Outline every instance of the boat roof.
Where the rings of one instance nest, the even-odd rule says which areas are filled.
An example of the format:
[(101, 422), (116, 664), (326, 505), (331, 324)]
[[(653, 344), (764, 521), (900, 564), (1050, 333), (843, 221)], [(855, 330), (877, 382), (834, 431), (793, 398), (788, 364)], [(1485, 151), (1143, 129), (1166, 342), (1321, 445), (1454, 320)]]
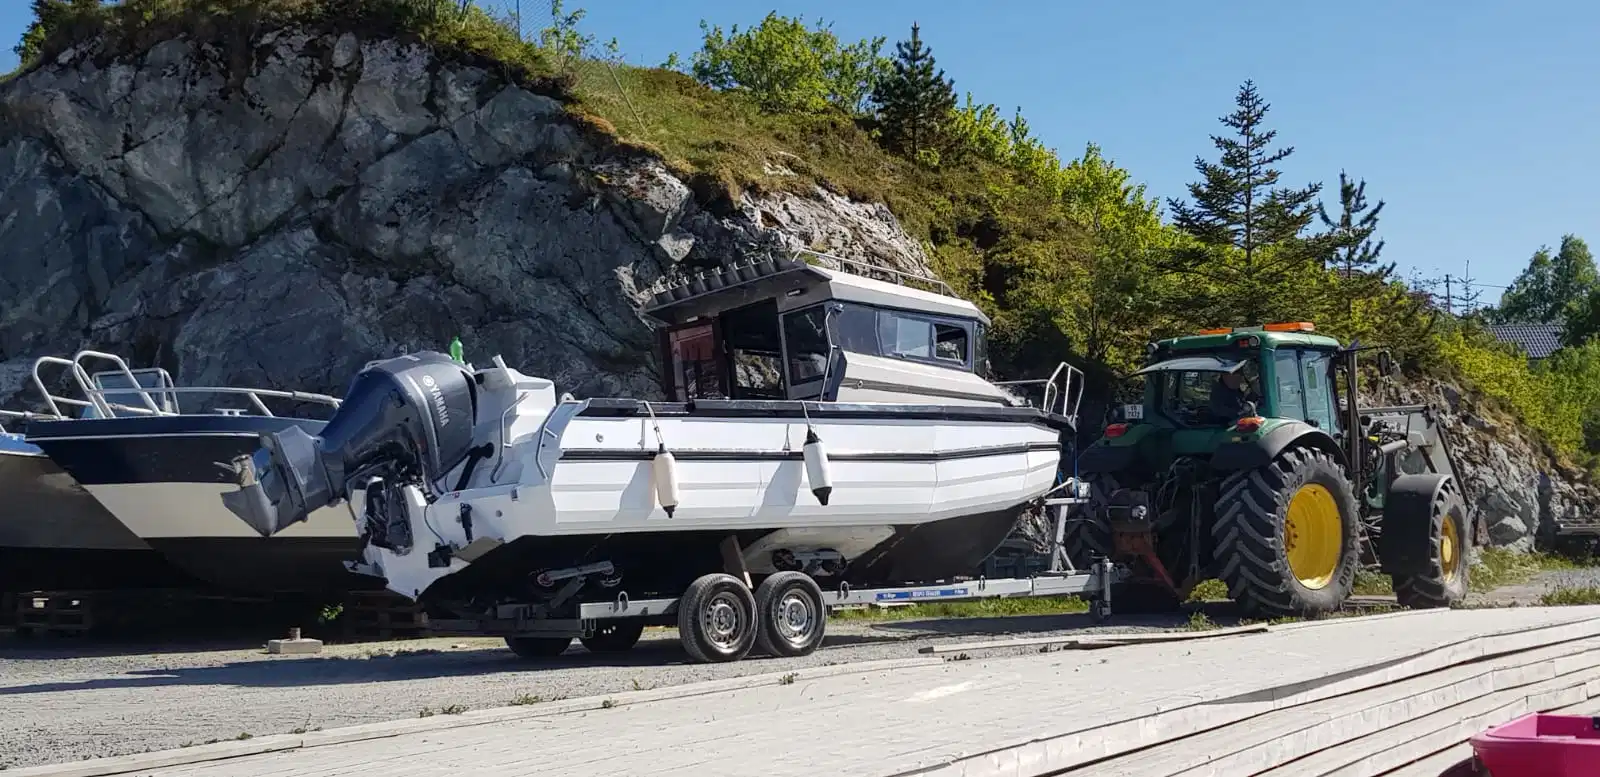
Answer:
[[(642, 312), (658, 322), (671, 326), (767, 300), (777, 300), (782, 311), (829, 299), (977, 320), (987, 327), (991, 322), (977, 306), (956, 296), (948, 285), (936, 279), (802, 250), (791, 257), (765, 258), (706, 270), (688, 278), (656, 284)], [(820, 261), (838, 265), (838, 270), (799, 258), (808, 255)], [(912, 284), (928, 286), (933, 290), (915, 288)], [(880, 280), (870, 275), (884, 276), (893, 280)]]

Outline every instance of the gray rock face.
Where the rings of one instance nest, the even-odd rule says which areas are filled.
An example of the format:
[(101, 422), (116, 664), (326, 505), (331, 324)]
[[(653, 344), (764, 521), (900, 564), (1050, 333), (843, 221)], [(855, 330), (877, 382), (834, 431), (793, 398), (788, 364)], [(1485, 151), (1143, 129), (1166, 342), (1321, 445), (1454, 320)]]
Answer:
[(166, 41), (136, 59), (102, 64), (80, 51), (0, 87), (0, 316), (0, 403), (28, 404), (18, 393), (34, 357), (92, 347), (167, 369), (184, 385), (244, 384), (339, 394), (365, 361), (422, 349), (441, 349), (458, 334), (479, 363), (494, 355), (578, 395), (660, 396), (654, 336), (637, 311), (642, 290), (683, 261), (698, 266), (733, 260), (752, 250), (806, 247), (929, 275), (925, 255), (882, 205), (857, 203), (820, 190), (812, 196), (746, 195), (731, 215), (715, 215), (696, 204), (689, 187), (655, 160), (621, 150), (572, 121), (559, 101), (506, 84), (489, 71), (443, 65), (421, 46), (286, 30), (260, 40), (247, 73), (234, 69), (221, 51), (186, 40)]
[(1479, 541), (1520, 551), (1533, 548), (1536, 541), (1553, 535), (1557, 523), (1600, 514), (1600, 495), (1582, 474), (1562, 466), (1546, 451), (1512, 429), (1492, 424), (1473, 411), (1474, 407), (1459, 387), (1446, 383), (1429, 383), (1391, 387), (1382, 398), (1365, 398), (1376, 404), (1431, 404), (1439, 411), (1439, 418), (1452, 446), (1451, 450), (1478, 517)]

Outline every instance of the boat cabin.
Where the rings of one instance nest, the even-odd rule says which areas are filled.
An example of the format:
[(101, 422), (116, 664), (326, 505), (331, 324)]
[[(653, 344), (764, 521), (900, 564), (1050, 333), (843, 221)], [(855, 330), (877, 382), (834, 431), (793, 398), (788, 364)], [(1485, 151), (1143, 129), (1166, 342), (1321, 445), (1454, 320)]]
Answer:
[[(986, 334), (991, 322), (975, 305), (954, 296), (943, 282), (828, 256), (799, 252), (841, 268), (837, 270), (797, 258), (767, 259), (709, 271), (656, 289), (644, 312), (659, 324), (663, 389), (675, 402), (704, 398), (938, 404), (1012, 404), (1016, 400), (989, 381)], [(870, 273), (891, 277), (889, 281), (871, 278)]]

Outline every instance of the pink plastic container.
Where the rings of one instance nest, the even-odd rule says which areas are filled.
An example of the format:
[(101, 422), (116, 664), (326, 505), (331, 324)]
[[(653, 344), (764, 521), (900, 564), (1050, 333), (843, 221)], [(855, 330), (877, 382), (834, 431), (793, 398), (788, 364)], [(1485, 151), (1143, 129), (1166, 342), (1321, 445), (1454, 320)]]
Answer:
[(1533, 713), (1487, 730), (1471, 738), (1470, 743), (1479, 761), (1492, 777), (1600, 777), (1600, 717), (1570, 716)]

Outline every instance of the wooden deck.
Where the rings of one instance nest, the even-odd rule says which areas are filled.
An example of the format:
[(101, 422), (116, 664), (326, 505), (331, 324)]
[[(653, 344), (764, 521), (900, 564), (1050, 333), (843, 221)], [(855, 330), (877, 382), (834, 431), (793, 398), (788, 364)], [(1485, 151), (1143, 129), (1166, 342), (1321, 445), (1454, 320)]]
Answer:
[(985, 659), (982, 652), (909, 660), (867, 671), (837, 667), (552, 704), (492, 710), (19, 770), (16, 777), (134, 773), (156, 777), (307, 777), (314, 775), (382, 774), (386, 777), (556, 775), (758, 775), (768, 777), (831, 775), (1138, 775), (1292, 775), (1416, 773), (1428, 756), (1447, 761), (1473, 732), (1531, 709), (1580, 708), (1600, 691), (1600, 607), (1433, 611), (1323, 621), (1201, 639)]

